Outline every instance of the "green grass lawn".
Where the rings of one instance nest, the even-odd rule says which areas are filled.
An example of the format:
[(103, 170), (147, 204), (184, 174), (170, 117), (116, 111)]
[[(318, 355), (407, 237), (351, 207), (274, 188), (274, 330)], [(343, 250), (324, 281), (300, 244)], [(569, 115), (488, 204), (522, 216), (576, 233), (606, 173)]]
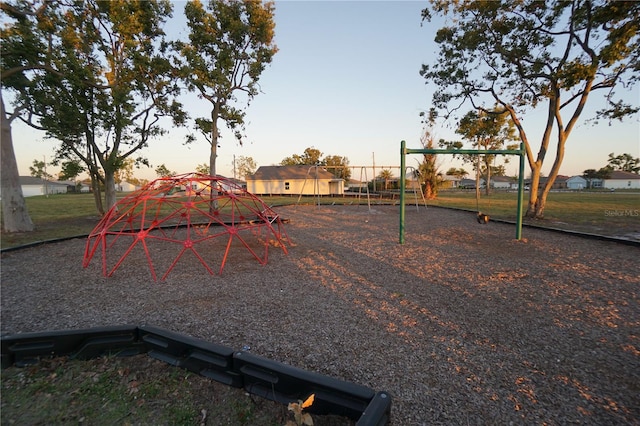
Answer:
[[(574, 230), (584, 232), (592, 232), (605, 235), (619, 235), (623, 233), (633, 232), (640, 233), (640, 192), (618, 191), (584, 191), (580, 192), (552, 192), (548, 195), (545, 210), (545, 216), (543, 220), (531, 220), (525, 219), (524, 222), (541, 226)], [(517, 192), (494, 191), (490, 196), (482, 195), (479, 201), (479, 210), (496, 219), (515, 221), (517, 210)], [(453, 207), (476, 211), (475, 191), (441, 191), (436, 199), (427, 204), (448, 207)], [(526, 211), (529, 193), (525, 192), (523, 209)]]
[[(535, 223), (536, 225), (609, 235), (623, 235), (631, 233), (640, 233), (640, 193), (624, 191), (600, 191), (596, 192), (585, 191), (581, 192), (553, 192), (549, 194), (545, 211), (545, 219), (535, 221), (525, 220), (524, 223)], [(28, 197), (26, 201), (30, 215), (36, 227), (35, 231), (28, 233), (1, 233), (1, 247), (6, 248), (47, 240), (88, 234), (98, 223), (100, 219), (91, 194), (59, 194), (59, 195)], [(397, 195), (393, 198), (384, 198), (378, 195), (367, 198), (366, 193), (360, 196), (340, 197), (303, 197), (299, 200), (298, 196), (261, 197), (267, 205), (316, 204), (391, 203), (399, 203)], [(479, 204), (480, 210), (495, 219), (515, 221), (517, 208), (516, 192), (495, 191), (489, 196), (482, 195)], [(476, 211), (475, 191), (441, 191), (436, 199), (427, 201), (427, 205), (457, 208)], [(417, 203), (414, 194), (408, 193), (406, 199), (407, 206)], [(524, 209), (527, 205), (527, 193), (525, 193)], [(422, 199), (418, 196), (418, 202), (422, 205)]]

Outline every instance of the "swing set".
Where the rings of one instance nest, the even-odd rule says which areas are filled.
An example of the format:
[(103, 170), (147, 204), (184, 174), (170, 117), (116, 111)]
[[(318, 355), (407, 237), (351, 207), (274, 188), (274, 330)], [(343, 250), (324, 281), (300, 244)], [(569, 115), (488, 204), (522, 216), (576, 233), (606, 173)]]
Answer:
[[(519, 150), (486, 150), (464, 149), (412, 149), (406, 148), (406, 143), (403, 139), (401, 142), (401, 157), (400, 190), (400, 220), (399, 243), (404, 245), (405, 237), (405, 214), (406, 166), (406, 155), (411, 154), (457, 154), (480, 155), (519, 155), (519, 167), (517, 204), (516, 223), (516, 239), (521, 241), (522, 235), (522, 220), (524, 189), (524, 177), (525, 157), (526, 153), (522, 142)], [(478, 199), (476, 199), (478, 212), (477, 213), (477, 219), (479, 223), (484, 223), (488, 222), (489, 217), (479, 211)]]

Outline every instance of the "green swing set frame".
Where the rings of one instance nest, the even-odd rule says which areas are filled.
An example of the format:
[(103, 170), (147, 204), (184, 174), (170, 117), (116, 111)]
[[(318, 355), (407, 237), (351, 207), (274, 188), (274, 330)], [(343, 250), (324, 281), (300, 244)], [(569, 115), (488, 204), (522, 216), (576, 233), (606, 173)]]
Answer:
[(522, 219), (524, 192), (524, 177), (525, 157), (526, 153), (523, 142), (518, 150), (486, 150), (464, 149), (412, 149), (406, 148), (406, 142), (402, 139), (401, 144), (400, 189), (400, 218), (399, 243), (404, 245), (405, 239), (405, 206), (406, 174), (406, 155), (415, 154), (443, 154), (496, 155), (519, 155), (519, 170), (518, 183), (517, 206), (516, 231), (516, 239), (521, 241), (522, 235)]

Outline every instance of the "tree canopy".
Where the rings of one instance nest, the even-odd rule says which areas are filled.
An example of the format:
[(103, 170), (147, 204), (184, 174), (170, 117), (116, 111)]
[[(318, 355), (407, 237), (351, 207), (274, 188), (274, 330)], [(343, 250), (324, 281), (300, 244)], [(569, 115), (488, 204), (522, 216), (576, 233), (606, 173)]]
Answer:
[[(518, 2), (496, 1), (486, 2), (433, 0), (430, 7), (423, 11), (423, 17), (428, 22), (435, 13), (450, 18), (446, 25), (438, 30), (435, 40), (439, 47), (438, 56), (423, 66), (420, 74), (437, 88), (433, 97), (434, 105), (448, 117), (456, 114), (464, 104), (470, 104), (474, 110), (488, 111), (495, 105), (510, 116), (524, 145), (532, 175), (532, 179), (527, 216), (543, 218), (546, 197), (558, 173), (564, 157), (566, 141), (580, 118), (591, 95), (597, 91), (603, 94), (608, 106), (597, 112), (599, 117), (621, 120), (638, 111), (638, 105), (626, 103), (615, 90), (623, 84), (626, 88), (636, 83), (640, 75), (640, 45), (638, 33), (640, 26), (640, 2), (584, 1), (580, 0), (543, 2), (528, 0)], [(546, 119), (537, 154), (529, 137), (531, 131), (522, 120), (525, 114), (538, 107), (546, 111)], [(556, 154), (548, 177), (541, 191), (537, 191), (542, 169), (552, 138), (556, 137)]]
[[(99, 189), (104, 186), (106, 209), (115, 204), (115, 174), (125, 164), (125, 160), (144, 147), (153, 139), (166, 132), (159, 124), (161, 116), (171, 117), (175, 125), (183, 125), (186, 116), (176, 98), (179, 93), (174, 71), (166, 54), (168, 48), (162, 28), (172, 12), (172, 4), (167, 0), (139, 1), (89, 1), (70, 3), (46, 2), (46, 15), (37, 22), (38, 32), (31, 36), (36, 53), (34, 57), (40, 65), (16, 74), (7, 82), (16, 93), (15, 108), (21, 107), (27, 124), (45, 131), (47, 137), (61, 142), (56, 154), (56, 161), (80, 161), (85, 164), (91, 178), (98, 211), (104, 212)], [(35, 13), (28, 4), (24, 4), (27, 14)], [(136, 162), (147, 162), (143, 157), (135, 157)]]
[(297, 154), (285, 158), (281, 161), (280, 165), (316, 165), (326, 167), (328, 171), (338, 178), (346, 180), (349, 180), (351, 176), (351, 171), (349, 167), (349, 161), (347, 157), (334, 155), (330, 155), (323, 157), (324, 154), (319, 150), (312, 147), (307, 147), (301, 155)]
[(262, 73), (277, 51), (274, 41), (274, 3), (269, 1), (265, 2), (250, 0), (231, 0), (225, 1), (211, 0), (205, 5), (199, 0), (187, 1), (185, 8), (185, 14), (190, 31), (189, 42), (176, 42), (180, 54), (179, 63), (182, 76), (189, 90), (197, 92), (199, 96), (211, 104), (210, 116), (196, 118), (196, 127), (201, 133), (205, 134), (210, 145), (210, 175), (216, 176), (216, 161), (220, 135), (219, 120), (223, 121), (234, 133), (241, 144), (245, 115), (238, 96), (243, 96), (248, 103), (259, 93), (258, 82)]

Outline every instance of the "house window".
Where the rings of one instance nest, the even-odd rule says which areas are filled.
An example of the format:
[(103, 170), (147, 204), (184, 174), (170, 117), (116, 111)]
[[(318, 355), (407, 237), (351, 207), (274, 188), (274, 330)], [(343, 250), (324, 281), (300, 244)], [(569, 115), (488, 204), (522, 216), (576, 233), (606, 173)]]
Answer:
[(290, 184), (289, 182), (285, 182), (285, 190), (289, 190), (290, 188)]

